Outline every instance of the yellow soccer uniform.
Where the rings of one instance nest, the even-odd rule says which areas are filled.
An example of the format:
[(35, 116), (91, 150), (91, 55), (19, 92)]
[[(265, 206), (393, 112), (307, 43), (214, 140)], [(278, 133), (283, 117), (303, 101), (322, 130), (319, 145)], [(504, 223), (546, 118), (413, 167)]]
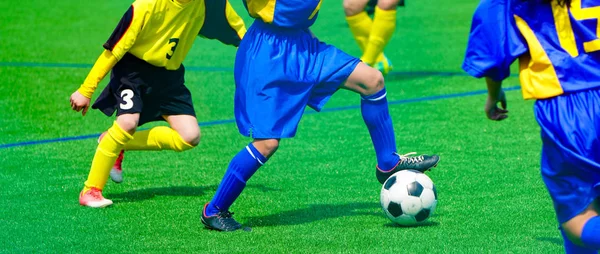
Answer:
[[(131, 64), (143, 65), (147, 63), (157, 68), (150, 70), (146, 77), (152, 80), (156, 75), (177, 76), (173, 84), (179, 88), (180, 104), (189, 107), (189, 115), (193, 115), (190, 92), (183, 86), (183, 72), (182, 63), (198, 35), (208, 38), (217, 39), (226, 44), (238, 45), (246, 30), (242, 20), (226, 0), (136, 0), (121, 19), (117, 27), (104, 45), (105, 50), (98, 59), (83, 84), (78, 91), (86, 97), (90, 98), (100, 82), (112, 68), (118, 69)], [(132, 135), (115, 123), (100, 141), (93, 160), (89, 175), (80, 199), (80, 204), (95, 207), (87, 198), (92, 198), (88, 192), (93, 189), (102, 190), (106, 182), (108, 174), (120, 151), (127, 148), (139, 150), (167, 150), (184, 151), (192, 148), (196, 144), (189, 144), (173, 129), (161, 126), (137, 132)], [(125, 102), (132, 103), (133, 91), (128, 89), (129, 95), (121, 94)], [(111, 93), (104, 98), (114, 98)], [(136, 103), (139, 107), (143, 108), (143, 103)], [(138, 124), (142, 124), (142, 113)], [(109, 85), (105, 91), (112, 91)], [(154, 73), (164, 68), (164, 72)], [(121, 109), (126, 109), (121, 103)]]
[(85, 96), (90, 98), (99, 83), (113, 66), (127, 53), (145, 61), (152, 65), (170, 70), (177, 70), (191, 48), (197, 35), (214, 39), (218, 39), (225, 43), (237, 45), (246, 31), (243, 21), (226, 0), (215, 1), (195, 0), (136, 0), (126, 12), (104, 46), (112, 54), (102, 54), (79, 91)]

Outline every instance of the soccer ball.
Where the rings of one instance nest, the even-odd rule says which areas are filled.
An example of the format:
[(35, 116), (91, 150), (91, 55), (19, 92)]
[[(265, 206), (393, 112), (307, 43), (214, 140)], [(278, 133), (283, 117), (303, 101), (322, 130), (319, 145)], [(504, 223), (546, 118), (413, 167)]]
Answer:
[(419, 224), (425, 221), (433, 214), (437, 204), (437, 195), (435, 187), (431, 179), (426, 175), (420, 172), (411, 170), (404, 170), (396, 173), (388, 178), (381, 189), (380, 200), (383, 210), (387, 217), (394, 222), (400, 225), (407, 226), (411, 226)]

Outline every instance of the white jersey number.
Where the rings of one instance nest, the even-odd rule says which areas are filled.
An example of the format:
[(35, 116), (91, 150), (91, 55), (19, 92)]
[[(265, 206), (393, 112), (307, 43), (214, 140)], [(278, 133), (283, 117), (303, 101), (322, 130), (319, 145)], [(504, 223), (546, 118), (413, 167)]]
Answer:
[(134, 104), (132, 100), (134, 93), (131, 89), (126, 89), (121, 92), (121, 96), (124, 103), (122, 103), (120, 104), (120, 108), (123, 110), (128, 110), (132, 108)]

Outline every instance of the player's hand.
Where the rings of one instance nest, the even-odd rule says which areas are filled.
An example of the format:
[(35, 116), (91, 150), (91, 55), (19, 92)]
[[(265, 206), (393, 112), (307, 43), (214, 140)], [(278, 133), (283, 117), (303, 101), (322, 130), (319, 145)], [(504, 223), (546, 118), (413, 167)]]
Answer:
[[(499, 95), (498, 93), (498, 98), (492, 98), (488, 96), (485, 106), (485, 111), (488, 118), (492, 120), (499, 121), (506, 119), (508, 117), (507, 112), (508, 114), (506, 98), (504, 91), (500, 91)], [(498, 107), (498, 103), (500, 103), (500, 107)]]
[(76, 91), (71, 95), (70, 100), (71, 108), (77, 112), (82, 111), (82, 115), (85, 116), (88, 110), (90, 102), (90, 98), (88, 98), (82, 95), (79, 91)]

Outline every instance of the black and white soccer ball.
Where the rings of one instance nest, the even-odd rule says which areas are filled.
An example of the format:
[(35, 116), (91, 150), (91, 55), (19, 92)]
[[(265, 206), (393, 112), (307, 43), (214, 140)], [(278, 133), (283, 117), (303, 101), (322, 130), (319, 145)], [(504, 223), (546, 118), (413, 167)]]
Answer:
[(400, 225), (407, 226), (411, 226), (419, 224), (427, 220), (434, 212), (437, 205), (437, 193), (434, 185), (431, 179), (426, 175), (420, 172), (411, 170), (402, 170), (389, 177), (384, 184), (381, 190), (380, 201), (384, 212), (389, 219)]

